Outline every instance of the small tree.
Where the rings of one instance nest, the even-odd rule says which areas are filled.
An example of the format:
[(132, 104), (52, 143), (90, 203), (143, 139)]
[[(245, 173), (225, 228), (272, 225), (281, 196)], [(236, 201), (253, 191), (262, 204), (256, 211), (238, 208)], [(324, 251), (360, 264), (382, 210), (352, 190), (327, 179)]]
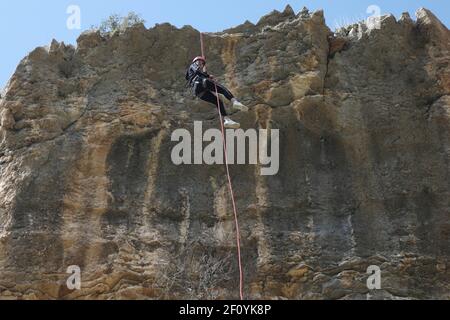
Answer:
[(99, 30), (102, 35), (106, 35), (113, 34), (116, 32), (124, 32), (127, 28), (137, 24), (143, 23), (144, 25), (145, 21), (140, 16), (134, 12), (130, 12), (125, 16), (121, 16), (117, 14), (113, 14), (106, 19), (102, 21), (100, 25), (97, 29)]
[(141, 24), (145, 24), (145, 20), (140, 17), (140, 15), (139, 15), (134, 12), (129, 12), (127, 16), (122, 18), (122, 27), (125, 28), (138, 24), (143, 23)]

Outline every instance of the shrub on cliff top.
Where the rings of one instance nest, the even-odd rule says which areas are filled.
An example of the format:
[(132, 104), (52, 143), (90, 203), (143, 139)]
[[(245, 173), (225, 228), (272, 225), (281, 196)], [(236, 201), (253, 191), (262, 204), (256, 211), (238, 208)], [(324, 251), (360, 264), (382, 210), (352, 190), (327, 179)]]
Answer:
[(102, 35), (111, 35), (117, 32), (124, 32), (127, 28), (140, 23), (144, 24), (145, 20), (138, 14), (134, 12), (130, 12), (125, 16), (121, 16), (117, 14), (113, 14), (106, 19), (101, 22), (100, 26), (93, 28), (99, 30)]

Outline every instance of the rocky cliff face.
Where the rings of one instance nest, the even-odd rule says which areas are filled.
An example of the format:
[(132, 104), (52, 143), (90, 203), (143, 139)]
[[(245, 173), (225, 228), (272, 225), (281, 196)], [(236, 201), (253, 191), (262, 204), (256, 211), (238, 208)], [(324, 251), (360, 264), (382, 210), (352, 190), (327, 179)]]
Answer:
[[(404, 298), (450, 298), (450, 192), (449, 177), (450, 145), (450, 32), (430, 11), (419, 9), (416, 22), (406, 14), (398, 21), (392, 16), (382, 16), (380, 29), (363, 23), (332, 33), (326, 25), (322, 12), (295, 14), (289, 6), (284, 12), (272, 12), (255, 25), (248, 22), (225, 32), (204, 35), (210, 70), (252, 109), (232, 116), (245, 128), (280, 129), (280, 170), (276, 176), (260, 176), (258, 165), (231, 165), (241, 231), (246, 298), (329, 299)], [(178, 29), (166, 23), (147, 30), (142, 24), (107, 38), (93, 32), (81, 35), (76, 48), (55, 41), (48, 47), (37, 48), (20, 63), (0, 102), (1, 117), (0, 148), (0, 298), (97, 298), (238, 298), (238, 278), (233, 217), (224, 168), (220, 165), (174, 165), (171, 160), (172, 131), (182, 127), (192, 132), (194, 120), (203, 121), (203, 129), (219, 127), (215, 108), (193, 98), (184, 88), (184, 71), (191, 58), (199, 53), (199, 32), (190, 27)], [(381, 290), (369, 290), (366, 285), (367, 269), (371, 264), (381, 267)], [(68, 266), (78, 265), (82, 272), (81, 290), (69, 290), (66, 285)]]

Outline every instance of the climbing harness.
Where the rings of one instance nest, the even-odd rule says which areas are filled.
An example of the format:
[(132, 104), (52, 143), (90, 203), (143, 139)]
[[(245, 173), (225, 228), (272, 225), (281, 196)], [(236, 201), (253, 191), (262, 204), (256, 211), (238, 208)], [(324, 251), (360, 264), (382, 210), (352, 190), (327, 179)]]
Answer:
[[(239, 287), (240, 299), (244, 301), (243, 288), (243, 272), (241, 256), (240, 235), (240, 231), (237, 211), (230, 173), (228, 160), (227, 153), (227, 149), (224, 124), (222, 116), (220, 112), (220, 100), (217, 87), (217, 84), (213, 79), (215, 87), (215, 92), (217, 99), (217, 108), (219, 113), (219, 117), (221, 125), (224, 154), (226, 171), (228, 180), (229, 189), (233, 206), (234, 215), (235, 221), (236, 235), (237, 251), (239, 270), (240, 281), (239, 282)], [(200, 37), (202, 58), (206, 59), (205, 57), (203, 37), (203, 33), (200, 33)]]

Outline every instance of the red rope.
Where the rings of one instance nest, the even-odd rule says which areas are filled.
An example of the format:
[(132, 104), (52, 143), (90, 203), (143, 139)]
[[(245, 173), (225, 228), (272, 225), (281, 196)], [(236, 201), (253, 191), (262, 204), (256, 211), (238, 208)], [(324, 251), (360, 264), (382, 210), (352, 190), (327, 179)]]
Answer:
[(229, 187), (232, 201), (235, 221), (236, 233), (237, 248), (238, 254), (238, 261), (240, 277), (240, 299), (244, 301), (243, 292), (243, 274), (241, 258), (240, 237), (240, 231), (237, 211), (235, 201), (231, 178), (230, 175), (229, 166), (227, 156), (227, 148), (226, 144), (224, 124), (220, 110), (220, 101), (217, 88), (217, 84), (215, 82), (215, 90), (217, 99), (219, 114), (221, 124), (223, 143), (224, 151), (225, 155), (224, 155), (227, 174)]
[[(231, 196), (233, 207), (235, 222), (236, 234), (237, 250), (239, 270), (240, 279), (239, 290), (241, 300), (244, 300), (243, 289), (243, 272), (241, 255), (240, 234), (240, 230), (238, 216), (232, 184), (229, 168), (227, 153), (227, 149), (224, 124), (221, 112), (220, 111), (220, 100), (216, 83), (214, 82), (215, 87), (215, 91), (217, 99), (217, 104), (221, 126), (224, 153), (226, 171), (227, 173), (229, 189)], [(201, 32), (200, 34), (201, 48), (202, 52), (202, 56), (206, 59), (204, 52), (203, 34)]]
[(201, 51), (202, 57), (206, 59), (204, 47), (203, 37), (203, 33), (200, 33), (201, 49)]

